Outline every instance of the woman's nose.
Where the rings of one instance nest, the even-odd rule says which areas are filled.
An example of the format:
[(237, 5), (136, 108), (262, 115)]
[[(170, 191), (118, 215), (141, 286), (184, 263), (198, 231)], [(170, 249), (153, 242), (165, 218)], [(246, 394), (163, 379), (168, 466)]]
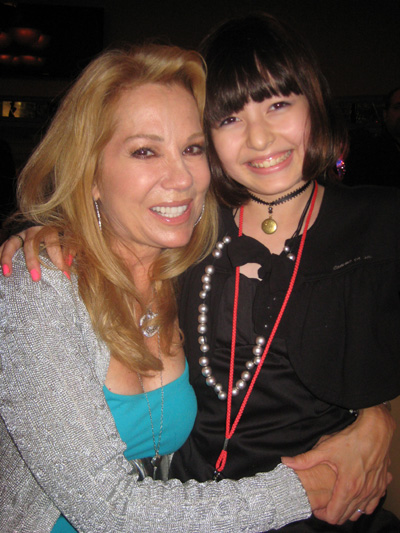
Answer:
[(167, 189), (176, 189), (183, 190), (187, 189), (191, 187), (193, 183), (193, 176), (182, 157), (176, 157), (168, 161), (167, 166), (166, 174), (163, 181), (163, 186)]

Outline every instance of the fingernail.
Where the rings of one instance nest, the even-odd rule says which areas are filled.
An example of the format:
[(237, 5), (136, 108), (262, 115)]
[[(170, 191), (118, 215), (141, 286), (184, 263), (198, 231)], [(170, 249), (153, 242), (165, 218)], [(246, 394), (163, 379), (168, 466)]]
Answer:
[(63, 273), (69, 280), (71, 279), (70, 275), (68, 271), (63, 271)]
[(10, 274), (10, 270), (8, 266), (8, 265), (7, 266), (6, 264), (2, 265), (3, 276), (4, 275), (6, 276)]
[(73, 255), (69, 254), (66, 259), (66, 262), (68, 266), (71, 266), (74, 258), (73, 259)]
[(40, 277), (40, 276), (39, 272), (35, 269), (31, 269), (30, 272), (31, 277), (33, 281), (39, 281)]

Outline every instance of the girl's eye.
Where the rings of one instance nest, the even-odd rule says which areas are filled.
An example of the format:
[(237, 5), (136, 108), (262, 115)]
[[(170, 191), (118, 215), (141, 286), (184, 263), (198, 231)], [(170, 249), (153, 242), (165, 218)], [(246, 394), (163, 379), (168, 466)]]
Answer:
[(284, 108), (290, 105), (290, 103), (286, 101), (278, 101), (280, 102), (276, 102), (270, 106), (270, 109), (274, 111), (275, 110), (283, 109)]
[(149, 148), (145, 147), (142, 147), (132, 152), (132, 156), (140, 159), (144, 159), (155, 155), (153, 151)]
[(186, 148), (185, 149), (183, 153), (187, 155), (200, 155), (204, 154), (205, 150), (205, 149), (204, 145), (200, 144), (195, 144), (197, 145), (191, 145)]
[(222, 127), (233, 123), (237, 121), (238, 119), (237, 117), (231, 116), (226, 118), (220, 122), (219, 127)]

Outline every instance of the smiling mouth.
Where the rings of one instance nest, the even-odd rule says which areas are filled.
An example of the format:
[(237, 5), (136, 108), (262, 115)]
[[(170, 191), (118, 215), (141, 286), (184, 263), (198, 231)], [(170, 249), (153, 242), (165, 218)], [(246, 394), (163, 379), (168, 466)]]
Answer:
[(261, 163), (255, 163), (249, 162), (248, 165), (254, 168), (269, 168), (283, 162), (291, 155), (292, 151), (293, 150), (289, 150), (281, 156), (277, 158), (268, 159)]
[(170, 207), (160, 206), (152, 207), (151, 210), (152, 211), (164, 217), (171, 218), (175, 218), (180, 216), (187, 211), (188, 207), (188, 205), (184, 205), (182, 206), (178, 206)]

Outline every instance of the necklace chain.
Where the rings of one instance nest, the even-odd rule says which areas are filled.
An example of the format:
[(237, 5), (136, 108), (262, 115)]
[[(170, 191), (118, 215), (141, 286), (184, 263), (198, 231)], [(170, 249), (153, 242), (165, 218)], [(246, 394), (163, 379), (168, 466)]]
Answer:
[[(161, 461), (161, 457), (159, 453), (163, 428), (164, 402), (164, 397), (163, 374), (161, 369), (160, 371), (161, 399), (160, 428), (157, 443), (156, 442), (152, 411), (147, 392), (145, 390), (141, 374), (137, 372), (138, 379), (140, 383), (142, 391), (145, 397), (148, 408), (149, 415), (151, 426), (154, 452), (155, 454), (151, 460), (153, 467), (153, 478), (156, 479), (156, 472)], [(162, 362), (161, 351), (161, 345), (159, 327), (145, 324), (158, 316), (158, 314), (154, 312), (149, 308), (139, 321), (139, 325), (142, 332), (145, 337), (150, 338), (157, 334), (157, 341), (158, 357), (161, 363)], [(155, 295), (157, 295), (156, 289), (154, 288)]]
[[(164, 399), (164, 395), (163, 378), (162, 370), (160, 370), (161, 396), (161, 406), (160, 423), (160, 427), (157, 444), (156, 443), (154, 428), (154, 424), (152, 415), (152, 411), (148, 395), (144, 388), (142, 377), (140, 373), (137, 373), (138, 378), (143, 392), (145, 396), (148, 408), (152, 432), (153, 446), (155, 454), (151, 461), (155, 470), (158, 466), (160, 458), (160, 454), (159, 453), (163, 428)], [(158, 331), (157, 333), (158, 353), (158, 357), (161, 362), (161, 355), (160, 336)]]

